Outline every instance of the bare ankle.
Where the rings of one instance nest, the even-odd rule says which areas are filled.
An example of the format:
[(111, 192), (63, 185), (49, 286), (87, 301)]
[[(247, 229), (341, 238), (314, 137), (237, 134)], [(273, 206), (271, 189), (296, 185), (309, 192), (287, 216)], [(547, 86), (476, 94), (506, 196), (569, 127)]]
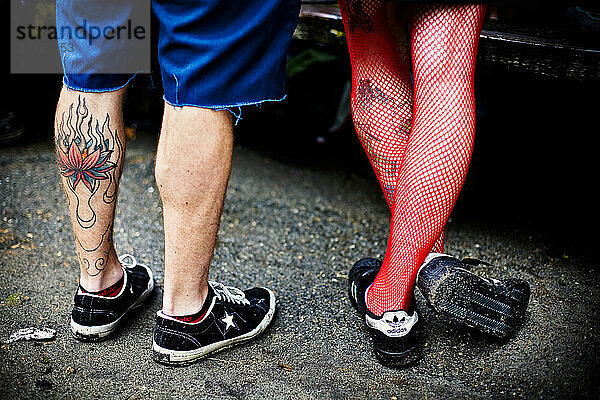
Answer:
[(116, 262), (112, 261), (104, 268), (99, 271), (94, 275), (90, 275), (88, 270), (83, 266), (80, 273), (80, 284), (86, 291), (93, 292), (97, 292), (112, 286), (120, 280), (124, 273), (120, 263), (116, 259)]
[(176, 316), (191, 315), (197, 313), (203, 306), (208, 294), (208, 287), (206, 286), (199, 291), (195, 291), (192, 293), (184, 293), (180, 291), (172, 291), (166, 288), (164, 292), (162, 309), (163, 313), (172, 316)]

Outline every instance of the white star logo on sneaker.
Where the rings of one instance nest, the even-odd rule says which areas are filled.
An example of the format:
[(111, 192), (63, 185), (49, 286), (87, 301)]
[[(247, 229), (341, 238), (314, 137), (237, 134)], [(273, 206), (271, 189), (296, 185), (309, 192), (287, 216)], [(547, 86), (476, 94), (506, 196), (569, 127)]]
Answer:
[(225, 312), (225, 316), (220, 320), (225, 323), (224, 332), (225, 333), (227, 333), (229, 329), (233, 327), (237, 329), (238, 329), (236, 325), (233, 321), (233, 314), (231, 315), (228, 314), (226, 310)]

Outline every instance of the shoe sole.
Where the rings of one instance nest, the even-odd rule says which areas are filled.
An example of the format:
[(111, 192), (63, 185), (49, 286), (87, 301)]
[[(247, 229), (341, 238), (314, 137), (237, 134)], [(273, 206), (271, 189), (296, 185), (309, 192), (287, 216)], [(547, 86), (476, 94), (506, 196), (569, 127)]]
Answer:
[(465, 325), (486, 334), (502, 339), (509, 337), (514, 331), (518, 322), (521, 318), (529, 299), (528, 295), (518, 290), (511, 292), (512, 296), (505, 293), (493, 293), (481, 278), (467, 271), (455, 271), (443, 278), (437, 286), (431, 289), (430, 305), (438, 312), (446, 316), (453, 322)]
[(153, 340), (153, 359), (160, 364), (171, 366), (186, 366), (219, 351), (229, 348), (235, 345), (249, 341), (264, 332), (273, 319), (276, 309), (276, 301), (274, 293), (270, 289), (264, 288), (270, 293), (270, 299), (269, 310), (259, 325), (251, 331), (238, 337), (214, 343), (197, 349), (181, 351), (167, 349), (160, 346)]
[(421, 353), (417, 345), (402, 352), (390, 352), (377, 348), (379, 347), (374, 346), (374, 353), (379, 363), (387, 367), (396, 368), (402, 368), (410, 366), (414, 364), (421, 359)]
[(154, 277), (152, 271), (146, 266), (144, 266), (148, 271), (150, 278), (148, 287), (142, 294), (135, 303), (132, 304), (118, 319), (111, 323), (103, 325), (91, 326), (80, 325), (71, 318), (70, 325), (71, 332), (76, 339), (86, 342), (96, 342), (105, 340), (116, 331), (120, 322), (129, 312), (142, 306), (143, 304), (154, 290)]

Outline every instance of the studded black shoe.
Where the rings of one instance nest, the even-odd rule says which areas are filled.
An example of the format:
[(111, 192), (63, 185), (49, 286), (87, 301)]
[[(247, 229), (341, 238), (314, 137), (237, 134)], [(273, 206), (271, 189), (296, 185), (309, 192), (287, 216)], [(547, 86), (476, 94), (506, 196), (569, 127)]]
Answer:
[(482, 261), (466, 259), (462, 261), (447, 255), (438, 253), (431, 253), (426, 259), (418, 272), (416, 285), (430, 306), (437, 312), (446, 316), (453, 322), (467, 326), (494, 337), (503, 339), (511, 336), (522, 320), (530, 298), (530, 288), (528, 283), (516, 278), (498, 279), (481, 277), (469, 271), (469, 264), (478, 264)]

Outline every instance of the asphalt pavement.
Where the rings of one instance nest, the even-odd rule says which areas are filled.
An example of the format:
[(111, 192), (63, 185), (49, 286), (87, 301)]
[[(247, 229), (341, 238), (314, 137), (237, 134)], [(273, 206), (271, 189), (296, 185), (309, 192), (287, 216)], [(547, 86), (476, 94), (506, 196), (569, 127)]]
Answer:
[(53, 150), (49, 138), (0, 150), (0, 342), (24, 327), (47, 327), (57, 330), (56, 339), (46, 342), (19, 341), (0, 346), (0, 399), (301, 399), (598, 398), (600, 393), (599, 351), (600, 271), (592, 254), (556, 252), (551, 237), (517, 220), (454, 215), (447, 227), (447, 252), (459, 257), (469, 256), (491, 262), (494, 267), (476, 266), (475, 272), (499, 277), (514, 276), (530, 282), (533, 296), (522, 328), (507, 342), (496, 342), (453, 326), (427, 308), (420, 296), (416, 299), (424, 321), (423, 358), (417, 365), (400, 371), (378, 365), (372, 353), (370, 339), (346, 297), (347, 272), (353, 261), (366, 256), (383, 256), (389, 227), (389, 212), (373, 177), (361, 176), (342, 168), (319, 168), (287, 162), (247, 146), (236, 145), (232, 172), (211, 269), (211, 278), (238, 287), (265, 285), (274, 289), (278, 298), (278, 313), (272, 327), (256, 341), (215, 354), (191, 367), (175, 368), (159, 365), (151, 360), (151, 340), (155, 312), (161, 307), (163, 245), (160, 201), (153, 177), (156, 136), (139, 134), (137, 140), (129, 142), (115, 225), (115, 241), (118, 253), (131, 253), (155, 271), (158, 290), (145, 309), (130, 317), (119, 334), (101, 344), (80, 343), (71, 336), (68, 325), (78, 274), (66, 204), (60, 186)]

